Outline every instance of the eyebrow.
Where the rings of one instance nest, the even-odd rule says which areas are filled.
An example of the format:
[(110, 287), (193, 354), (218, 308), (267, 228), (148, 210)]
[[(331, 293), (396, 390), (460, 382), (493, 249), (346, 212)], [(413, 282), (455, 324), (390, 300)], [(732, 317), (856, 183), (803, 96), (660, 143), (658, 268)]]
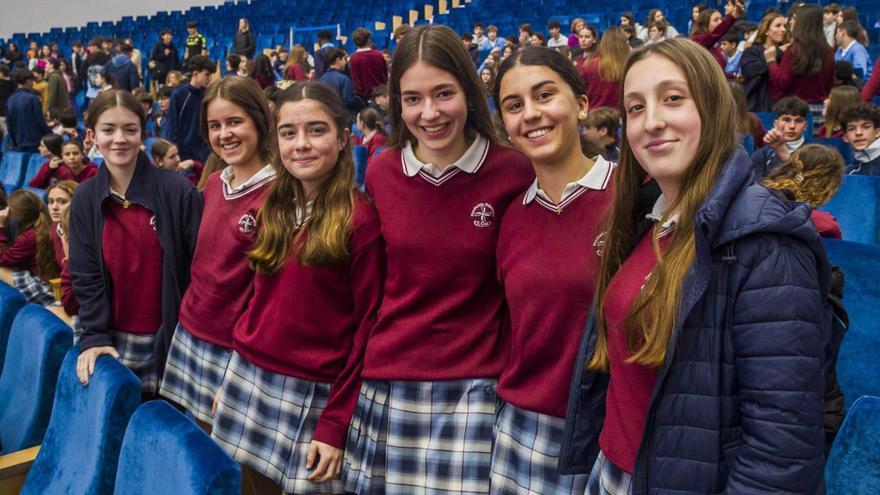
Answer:
[[(305, 123), (306, 126), (325, 125), (329, 126), (329, 122), (318, 120), (316, 121), (309, 121)], [(294, 128), (296, 124), (289, 123), (285, 123), (287, 124), (282, 124), (278, 126), (279, 131), (281, 129)]]
[[(451, 83), (441, 83), (431, 88), (430, 91), (436, 91), (440, 89), (443, 89), (454, 88), (454, 85)], [(418, 91), (410, 90), (406, 90), (401, 92), (403, 94), (418, 94)]]
[[(670, 86), (681, 86), (688, 87), (686, 81), (678, 79), (668, 79), (658, 83), (657, 86), (661, 88), (661, 89), (665, 89)], [(634, 97), (639, 96), (640, 93), (636, 92), (629, 92), (624, 95), (624, 98)]]
[[(531, 88), (531, 92), (537, 91), (545, 85), (552, 84), (556, 81), (550, 80), (545, 80), (534, 84)], [(514, 93), (506, 96), (502, 99), (502, 103), (507, 100), (513, 98), (517, 97)]]

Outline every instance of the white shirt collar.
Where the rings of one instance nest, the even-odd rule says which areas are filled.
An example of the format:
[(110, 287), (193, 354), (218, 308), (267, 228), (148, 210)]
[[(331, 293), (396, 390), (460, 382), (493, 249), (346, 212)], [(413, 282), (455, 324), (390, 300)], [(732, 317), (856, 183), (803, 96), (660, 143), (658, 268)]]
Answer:
[(257, 185), (269, 180), (274, 179), (276, 172), (271, 164), (267, 164), (249, 179), (245, 182), (235, 187), (232, 186), (232, 181), (234, 177), (233, 167), (229, 166), (225, 167), (220, 174), (220, 178), (224, 185), (224, 194), (228, 197), (244, 192)]
[(409, 177), (413, 177), (421, 171), (425, 172), (430, 176), (434, 178), (438, 178), (450, 169), (457, 168), (467, 173), (472, 174), (478, 170), (486, 158), (489, 145), (489, 140), (478, 134), (472, 143), (460, 158), (442, 170), (432, 164), (421, 162), (416, 156), (410, 141), (404, 147), (402, 154), (402, 158), (405, 174)]
[(803, 145), (805, 141), (805, 137), (802, 135), (798, 140), (786, 142), (784, 143), (790, 153), (794, 152), (798, 149)]
[[(658, 223), (662, 218), (668, 206), (665, 196), (661, 194), (656, 201), (650, 213), (646, 215), (646, 218), (650, 219)], [(665, 235), (679, 219), (679, 215), (676, 213), (671, 216), (661, 227), (661, 231), (660, 236)]]
[(880, 154), (880, 138), (873, 141), (865, 150), (859, 151), (854, 152), (854, 159), (858, 162), (865, 163), (870, 162), (877, 158)]
[(841, 56), (845, 56), (848, 52), (854, 45), (857, 41), (858, 40), (853, 39), (846, 47), (841, 49)]
[[(560, 200), (560, 204), (564, 203), (570, 196), (582, 188), (586, 188), (596, 190), (602, 190), (606, 189), (610, 181), (611, 173), (616, 165), (609, 162), (602, 156), (596, 156), (594, 165), (579, 180), (567, 184), (563, 190)], [(540, 188), (537, 177), (524, 196), (523, 204), (526, 205), (530, 203), (538, 196), (547, 201), (552, 203), (552, 199)]]
[(368, 46), (366, 47), (364, 47), (356, 49), (356, 52), (362, 52), (369, 51), (373, 50), (373, 48)]

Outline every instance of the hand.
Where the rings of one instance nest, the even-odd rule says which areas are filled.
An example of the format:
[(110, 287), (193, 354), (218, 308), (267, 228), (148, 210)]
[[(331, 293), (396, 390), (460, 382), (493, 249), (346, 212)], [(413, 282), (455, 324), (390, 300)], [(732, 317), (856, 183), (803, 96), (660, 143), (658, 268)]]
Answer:
[(113, 346), (103, 346), (101, 347), (94, 347), (80, 353), (77, 362), (77, 376), (82, 385), (87, 385), (89, 381), (89, 377), (93, 374), (97, 359), (102, 355), (110, 355), (116, 359), (120, 358), (119, 354)]
[[(315, 440), (312, 440), (310, 444), (306, 462), (306, 468), (311, 470), (314, 467), (314, 472), (307, 478), (314, 483), (321, 483), (326, 482), (341, 474), (342, 461), (343, 457), (343, 450)], [(315, 460), (318, 460), (317, 467), (315, 467)]]
[(766, 63), (770, 64), (776, 62), (776, 58), (777, 46), (770, 46), (765, 48), (764, 53)]
[(61, 238), (64, 257), (65, 260), (69, 259), (69, 241), (66, 232)]
[(186, 161), (181, 161), (178, 165), (177, 169), (182, 171), (186, 171), (190, 169), (194, 166), (194, 161), (192, 160), (184, 160)]
[(764, 143), (767, 145), (775, 148), (783, 143), (781, 135), (776, 129), (772, 129), (766, 133), (763, 139)]
[(217, 409), (219, 404), (219, 390), (215, 395), (212, 403), (211, 412), (213, 418), (216, 414)]
[(784, 52), (786, 52), (790, 47), (792, 43), (790, 42), (779, 47)]
[(731, 15), (736, 19), (742, 19), (745, 15), (745, 8), (743, 4), (740, 0), (737, 0), (732, 9)]
[(7, 222), (9, 212), (9, 208), (8, 206), (0, 210), (0, 227), (5, 227)]
[(74, 128), (63, 128), (63, 131), (62, 129), (63, 134), (67, 134), (71, 139), (77, 139), (78, 135), (78, 131)]
[(63, 162), (64, 161), (60, 158), (58, 157), (54, 157), (50, 159), (49, 164), (49, 168), (53, 170), (58, 169)]

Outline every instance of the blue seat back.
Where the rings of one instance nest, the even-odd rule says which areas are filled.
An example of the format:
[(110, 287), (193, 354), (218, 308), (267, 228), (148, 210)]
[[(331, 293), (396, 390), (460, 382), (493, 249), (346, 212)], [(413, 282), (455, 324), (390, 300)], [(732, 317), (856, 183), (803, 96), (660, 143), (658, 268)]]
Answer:
[(850, 324), (840, 348), (837, 366), (837, 374), (840, 386), (846, 397), (847, 405), (860, 396), (866, 395), (880, 396), (880, 362), (877, 358), (877, 351), (880, 347), (880, 319), (877, 312), (880, 307), (880, 292), (877, 288), (877, 277), (880, 272), (880, 246), (844, 241), (826, 240), (825, 244), (827, 256), (832, 263), (841, 267), (845, 276), (845, 284), (843, 302), (848, 313)]
[(29, 158), (31, 153), (13, 151), (5, 152), (0, 160), (0, 182), (10, 185), (20, 185), (23, 179)]
[(146, 402), (134, 413), (125, 434), (120, 455), (115, 488), (115, 492), (130, 495), (174, 494), (179, 495), (223, 495), (240, 494), (241, 471), (239, 465), (220, 448), (204, 431), (169, 404), (161, 400)]
[(140, 404), (140, 383), (133, 373), (117, 360), (105, 355), (99, 358), (88, 386), (82, 386), (77, 378), (76, 367), (80, 346), (74, 346), (68, 351), (59, 375), (50, 422), (38, 455), (28, 474), (21, 495), (35, 495), (49, 493), (86, 493), (94, 495), (113, 495), (118, 459), (123, 437), (130, 418)]
[(880, 177), (856, 176), (844, 176), (839, 190), (831, 200), (820, 208), (830, 213), (837, 219), (845, 240), (871, 244), (880, 244)]
[(825, 138), (821, 137), (815, 139), (813, 142), (817, 144), (821, 144), (835, 149), (840, 153), (844, 160), (844, 164), (851, 164), (854, 159), (854, 154), (851, 146), (841, 138)]
[(858, 399), (849, 410), (846, 418), (836, 438), (827, 461), (825, 471), (826, 493), (830, 495), (875, 494), (880, 493), (880, 397), (872, 396), (863, 396)]
[(39, 171), (43, 164), (49, 161), (44, 157), (38, 154), (33, 154), (29, 159), (23, 179), (23, 181), (20, 185), (24, 186), (28, 185), (33, 178)]
[(41, 443), (49, 421), (58, 374), (65, 355), (73, 344), (73, 333), (70, 327), (43, 307), (31, 304), (24, 307), (19, 311), (12, 325), (2, 374), (0, 378), (0, 447), (4, 454), (32, 447)]
[(749, 133), (740, 137), (740, 143), (744, 148), (746, 152), (750, 155), (754, 152), (755, 147), (754, 138)]
[(26, 303), (24, 296), (17, 290), (5, 283), (0, 282), (0, 369), (1, 371), (5, 360), (6, 349), (13, 322), (17, 314)]
[(353, 155), (355, 166), (355, 182), (359, 185), (363, 185), (366, 171), (368, 150), (367, 146), (358, 145), (353, 147)]

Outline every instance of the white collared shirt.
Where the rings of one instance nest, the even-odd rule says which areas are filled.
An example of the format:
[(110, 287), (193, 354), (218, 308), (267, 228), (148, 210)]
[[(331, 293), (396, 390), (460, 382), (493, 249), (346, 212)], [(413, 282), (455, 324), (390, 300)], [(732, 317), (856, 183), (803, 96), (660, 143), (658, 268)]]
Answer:
[[(651, 212), (646, 215), (646, 218), (653, 220), (655, 222), (660, 222), (668, 207), (667, 201), (664, 195), (662, 193), (656, 201)], [(679, 214), (675, 212), (661, 227), (661, 231), (657, 237), (661, 237), (672, 231), (674, 224), (678, 222), (679, 218)]]
[(841, 51), (840, 58), (845, 57), (849, 50), (854, 46), (857, 41), (857, 40), (853, 39), (845, 48), (841, 47)]
[(868, 147), (861, 151), (854, 151), (854, 157), (855, 161), (862, 163), (867, 163), (872, 161), (877, 158), (880, 154), (880, 138), (873, 141)]
[[(404, 172), (409, 178), (421, 173), (423, 177), (438, 185), (459, 171), (471, 174), (476, 173), (485, 160), (489, 147), (489, 140), (478, 134), (476, 138), (460, 158), (441, 170), (432, 164), (422, 162), (416, 157), (411, 141), (406, 144), (402, 152), (402, 159)], [(444, 180), (437, 181), (442, 175)]]
[(220, 179), (224, 185), (223, 189), (225, 198), (230, 199), (244, 194), (252, 188), (258, 185), (271, 180), (275, 178), (276, 172), (271, 164), (267, 164), (248, 180), (238, 186), (232, 187), (232, 181), (234, 178), (233, 166), (228, 166), (223, 169), (220, 175)]
[(611, 173), (616, 165), (609, 162), (602, 156), (597, 156), (593, 166), (579, 180), (567, 184), (564, 188), (558, 205), (554, 205), (552, 199), (540, 188), (537, 177), (527, 191), (523, 200), (523, 204), (527, 205), (533, 201), (537, 197), (561, 209), (575, 193), (580, 192), (585, 189), (602, 190), (606, 189), (610, 181)]

